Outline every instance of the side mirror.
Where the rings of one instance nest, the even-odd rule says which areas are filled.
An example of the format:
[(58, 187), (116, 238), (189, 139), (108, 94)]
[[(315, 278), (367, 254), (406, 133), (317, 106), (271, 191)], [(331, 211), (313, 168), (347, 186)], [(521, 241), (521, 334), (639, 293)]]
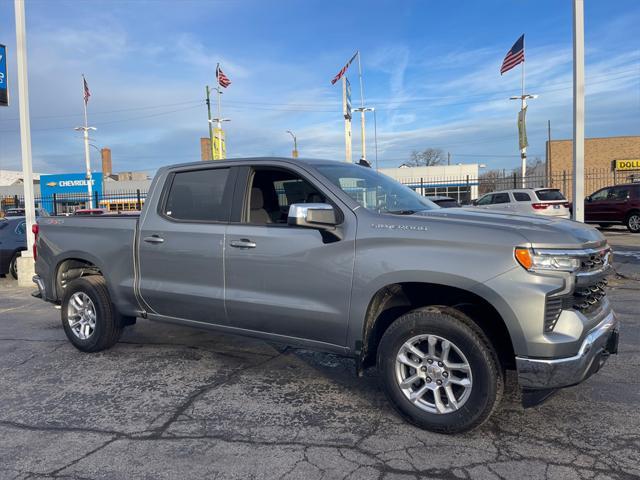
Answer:
[(477, 206), (478, 202), (478, 199), (474, 199), (476, 200), (472, 200), (471, 205), (476, 206)]
[(335, 212), (332, 205), (321, 203), (302, 203), (290, 205), (288, 216), (288, 225), (293, 226), (312, 228), (323, 230), (329, 230), (334, 228), (337, 224)]
[(587, 196), (585, 199), (586, 202), (591, 202), (592, 200), (591, 196)]

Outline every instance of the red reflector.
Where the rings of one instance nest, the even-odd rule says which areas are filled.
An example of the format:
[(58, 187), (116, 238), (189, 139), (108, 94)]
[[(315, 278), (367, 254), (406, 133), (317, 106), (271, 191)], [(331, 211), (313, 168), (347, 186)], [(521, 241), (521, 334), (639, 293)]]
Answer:
[(532, 207), (535, 209), (544, 209), (548, 208), (549, 204), (541, 203), (532, 203)]
[(570, 208), (570, 203), (566, 202), (568, 203), (563, 203), (562, 205), (564, 206), (562, 207), (569, 208)]
[(33, 255), (34, 261), (37, 260), (37, 242), (38, 238), (39, 228), (38, 224), (33, 223), (32, 228), (32, 233), (33, 233), (35, 237), (33, 247)]

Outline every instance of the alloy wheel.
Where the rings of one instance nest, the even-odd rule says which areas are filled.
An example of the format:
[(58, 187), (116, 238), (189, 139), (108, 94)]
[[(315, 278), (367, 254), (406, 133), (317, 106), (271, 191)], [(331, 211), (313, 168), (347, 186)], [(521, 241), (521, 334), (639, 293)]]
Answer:
[(460, 349), (452, 342), (438, 335), (423, 334), (411, 338), (402, 345), (397, 354), (395, 367), (396, 379), (401, 390), (407, 399), (419, 408), (430, 413), (443, 414), (454, 412), (463, 406), (470, 396), (473, 383), (471, 368), (467, 359)]
[(96, 323), (96, 311), (94, 303), (86, 293), (82, 292), (76, 292), (69, 299), (67, 310), (67, 319), (70, 329), (76, 337), (82, 340), (86, 340), (90, 338), (95, 331)]

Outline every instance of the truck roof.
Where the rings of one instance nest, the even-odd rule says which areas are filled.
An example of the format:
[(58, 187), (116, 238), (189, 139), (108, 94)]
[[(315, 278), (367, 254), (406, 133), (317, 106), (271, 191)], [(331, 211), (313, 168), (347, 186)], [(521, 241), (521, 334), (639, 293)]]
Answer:
[[(306, 165), (315, 165), (313, 166), (337, 163), (345, 163), (334, 160), (323, 159), (301, 158), (296, 159), (287, 157), (246, 157), (242, 158), (237, 158), (221, 160), (217, 160), (214, 162), (218, 165), (223, 165), (227, 164), (231, 165), (237, 162), (245, 162), (247, 161), (260, 163), (263, 162), (267, 163), (275, 161), (287, 162), (288, 163)], [(203, 165), (203, 161), (199, 161), (195, 162), (191, 162), (168, 165), (160, 168), (161, 170), (179, 168)]]

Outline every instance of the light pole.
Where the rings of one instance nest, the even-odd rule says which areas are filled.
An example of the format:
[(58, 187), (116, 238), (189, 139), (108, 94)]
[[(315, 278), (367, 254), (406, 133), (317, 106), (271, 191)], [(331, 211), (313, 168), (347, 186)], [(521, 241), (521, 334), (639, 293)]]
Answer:
[(584, 0), (573, 0), (573, 28), (574, 32), (573, 45), (573, 167), (573, 220), (584, 222), (584, 137), (585, 133), (584, 120), (585, 91), (584, 54)]
[[(378, 171), (378, 156), (377, 133), (377, 123), (376, 112), (375, 107), (359, 107), (354, 109), (351, 111), (358, 112), (362, 112), (362, 117), (364, 120), (364, 112), (372, 112), (374, 116), (374, 133), (375, 155), (375, 167)], [(363, 152), (365, 151), (364, 148), (364, 129), (363, 132)], [(363, 159), (366, 160), (366, 159), (363, 154)]]
[(294, 146), (292, 153), (292, 158), (298, 158), (297, 139), (296, 135), (290, 130), (285, 131), (290, 134), (292, 137), (293, 138)]
[(18, 259), (18, 271), (19, 283), (22, 287), (31, 285), (31, 278), (34, 272), (34, 260), (32, 256), (34, 241), (33, 227), (35, 223), (35, 212), (33, 184), (29, 105), (27, 66), (27, 54), (24, 0), (14, 0), (15, 13), (18, 89), (20, 125), (21, 153), (22, 160), (27, 246), (27, 250), (22, 252), (21, 256), (24, 260)]
[(85, 126), (75, 128), (76, 131), (83, 131), (84, 142), (85, 146), (85, 162), (86, 174), (88, 197), (88, 208), (93, 209), (93, 196), (92, 179), (91, 168), (89, 144), (89, 131), (91, 130), (95, 131), (97, 129), (94, 127), (89, 127), (85, 125)]
[[(519, 96), (511, 96), (510, 100), (521, 100), (521, 113), (522, 117), (521, 120), (522, 136), (525, 137), (526, 135), (525, 122), (525, 114), (527, 106), (527, 99), (533, 99), (538, 98), (538, 95), (525, 94), (524, 89), (524, 77), (523, 75), (522, 94)], [(527, 147), (524, 137), (521, 142), (521, 174), (522, 188), (526, 188), (526, 176), (527, 154)], [(520, 140), (520, 133), (519, 135), (519, 142)]]

